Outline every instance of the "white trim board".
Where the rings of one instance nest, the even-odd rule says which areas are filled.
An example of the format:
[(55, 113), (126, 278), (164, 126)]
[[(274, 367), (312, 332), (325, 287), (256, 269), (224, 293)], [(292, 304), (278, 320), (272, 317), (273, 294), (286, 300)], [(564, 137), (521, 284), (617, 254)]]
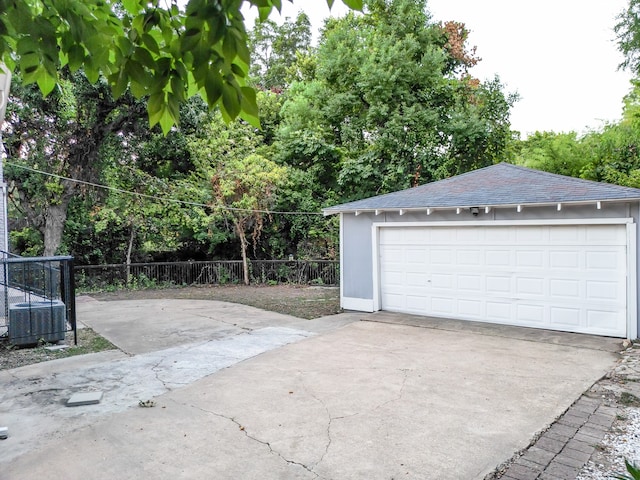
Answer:
[(487, 220), (420, 222), (375, 222), (371, 225), (373, 229), (384, 227), (396, 228), (403, 227), (441, 227), (480, 226), (484, 227), (501, 226), (535, 226), (548, 225), (552, 226), (559, 225), (598, 225), (621, 224), (630, 224), (634, 223), (633, 218), (587, 218), (583, 219), (573, 219), (551, 220), (540, 219), (530, 220)]
[(349, 297), (341, 297), (341, 307), (345, 310), (350, 310), (366, 312), (374, 312), (374, 302), (370, 299), (365, 299)]
[(637, 306), (638, 297), (637, 268), (637, 236), (636, 229), (637, 225), (631, 223), (627, 225), (627, 338), (635, 340), (638, 336), (638, 329)]

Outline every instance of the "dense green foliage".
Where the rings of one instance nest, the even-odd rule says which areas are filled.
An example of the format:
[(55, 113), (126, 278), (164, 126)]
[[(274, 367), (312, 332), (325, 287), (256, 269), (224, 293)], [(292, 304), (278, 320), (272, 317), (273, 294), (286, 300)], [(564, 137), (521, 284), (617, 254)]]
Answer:
[(602, 128), (580, 136), (573, 132), (565, 133), (539, 132), (526, 140), (519, 143), (516, 162), (525, 166), (555, 173), (638, 188), (640, 187), (640, 84), (634, 80), (632, 90), (625, 98), (622, 118), (619, 122), (607, 124)]
[[(170, 83), (153, 83), (158, 71), (146, 64), (143, 77), (129, 78), (114, 98), (114, 72), (137, 68), (120, 64), (94, 72), (86, 62), (90, 48), (83, 44), (85, 62), (57, 70), (66, 61), (63, 53), (55, 62), (58, 86), (47, 96), (22, 80), (41, 80), (25, 71), (17, 75), (9, 108), (5, 138), (10, 160), (6, 168), (14, 208), (10, 217), (14, 250), (27, 254), (72, 253), (80, 263), (113, 263), (155, 260), (220, 258), (336, 258), (338, 249), (337, 218), (319, 215), (322, 207), (426, 183), (506, 160), (559, 174), (640, 187), (640, 83), (627, 95), (622, 120), (587, 134), (538, 132), (522, 142), (510, 128), (509, 113), (518, 95), (507, 93), (497, 77), (484, 82), (473, 77), (473, 67), (479, 60), (468, 43), (465, 25), (455, 22), (436, 23), (429, 17), (427, 0), (366, 0), (363, 13), (327, 21), (316, 46), (312, 46), (309, 19), (303, 14), (280, 25), (268, 20), (259, 24), (238, 42), (247, 42), (254, 62), (250, 71), (246, 65), (224, 81), (258, 93), (251, 100), (260, 111), (260, 129), (247, 115), (230, 122), (238, 109), (220, 97), (212, 105), (218, 83), (200, 89), (200, 95), (187, 95), (169, 109), (170, 123), (151, 129), (145, 120), (153, 102), (151, 88), (161, 88), (166, 102), (174, 92)], [(135, 31), (143, 2), (130, 0), (118, 18), (121, 23), (131, 22), (128, 32)], [(151, 58), (157, 67), (168, 54), (173, 62), (185, 62), (163, 44)], [(239, 59), (224, 50), (225, 36), (212, 49), (222, 56), (220, 68)], [(162, 7), (159, 20), (152, 16), (148, 34), (154, 38), (162, 31)], [(249, 3), (267, 8), (280, 2), (254, 0)], [(165, 20), (196, 21), (180, 13)], [(63, 219), (60, 228), (47, 227), (47, 220)], [(106, 184), (108, 191), (78, 181)], [(180, 127), (167, 129), (179, 115)], [(196, 75), (188, 80), (201, 88)], [(224, 11), (227, 17), (239, 1)], [(132, 54), (131, 63), (144, 60)], [(45, 176), (33, 169), (59, 175)]]

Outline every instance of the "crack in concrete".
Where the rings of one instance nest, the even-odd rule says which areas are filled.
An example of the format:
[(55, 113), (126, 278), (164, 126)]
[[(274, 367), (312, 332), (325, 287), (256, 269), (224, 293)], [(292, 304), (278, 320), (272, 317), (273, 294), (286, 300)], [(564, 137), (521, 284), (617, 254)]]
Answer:
[(399, 371), (403, 372), (403, 380), (397, 395), (396, 398), (391, 399), (384, 402), (374, 408), (373, 411), (380, 409), (389, 404), (394, 402), (401, 401), (403, 397), (405, 388), (409, 375), (410, 369), (399, 369)]
[[(162, 373), (171, 368), (170, 366), (164, 368), (160, 366), (169, 359), (174, 352), (169, 353), (171, 354), (162, 355), (158, 360), (151, 368), (157, 381), (159, 381), (167, 391), (173, 391), (173, 388), (167, 385), (167, 381), (163, 380), (161, 377)], [(214, 340), (209, 340), (203, 343), (188, 344), (179, 352), (182, 354), (201, 347), (201, 346), (212, 342)], [(171, 381), (171, 385), (188, 385), (193, 382), (188, 381), (184, 382)]]
[(193, 315), (202, 318), (204, 318), (227, 324), (245, 331), (252, 332), (254, 331), (254, 329), (249, 327), (243, 326), (236, 323), (226, 321), (219, 318), (214, 318), (210, 316), (201, 314), (193, 313)]
[(151, 368), (157, 381), (159, 381), (167, 391), (173, 391), (173, 389), (167, 385), (165, 381), (161, 378), (161, 373), (165, 370), (160, 367), (160, 364), (164, 362), (167, 358), (167, 356), (162, 356)]
[(268, 448), (270, 453), (276, 455), (288, 464), (299, 466), (315, 476), (316, 479), (326, 479), (323, 477), (313, 470), (313, 467), (304, 464), (287, 458), (271, 446), (270, 442), (262, 440), (250, 434), (245, 426), (244, 426), (233, 417), (228, 416), (193, 405), (190, 406), (192, 407), (209, 414), (228, 420), (237, 425), (239, 430), (243, 432), (246, 437)]
[(323, 400), (318, 397), (309, 389), (304, 381), (303, 371), (298, 371), (298, 373), (302, 379), (302, 386), (305, 392), (313, 398), (317, 402), (323, 407), (327, 415), (328, 421), (326, 430), (327, 440), (327, 444), (325, 445), (325, 449), (318, 461), (314, 463), (314, 467), (318, 466), (324, 459), (328, 453), (330, 447), (332, 443), (331, 429), (334, 418), (333, 418), (329, 409)]

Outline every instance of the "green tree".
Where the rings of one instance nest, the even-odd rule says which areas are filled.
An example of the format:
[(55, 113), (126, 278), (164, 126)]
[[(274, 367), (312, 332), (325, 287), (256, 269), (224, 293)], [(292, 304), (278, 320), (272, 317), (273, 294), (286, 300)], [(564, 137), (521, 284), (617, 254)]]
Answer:
[(11, 187), (10, 198), (29, 221), (30, 225), (42, 232), (44, 248), (43, 254), (47, 256), (59, 253), (69, 204), (74, 197), (84, 193), (83, 182), (95, 182), (99, 177), (101, 169), (101, 150), (108, 140), (115, 137), (121, 142), (131, 142), (140, 129), (146, 130), (144, 104), (125, 93), (118, 99), (113, 99), (105, 82), (101, 82), (91, 85), (82, 74), (77, 73), (60, 79), (60, 88), (46, 98), (31, 85), (24, 85), (16, 77), (8, 108), (6, 140), (10, 162), (6, 167), (6, 175)]
[(593, 161), (592, 153), (582, 138), (578, 138), (576, 132), (561, 133), (545, 132), (538, 132), (519, 143), (519, 150), (515, 162), (526, 167), (567, 176), (579, 177), (583, 174), (583, 170)]
[(625, 98), (622, 120), (604, 125), (601, 129), (592, 131), (580, 137), (574, 132), (564, 133), (540, 132), (519, 143), (516, 162), (525, 166), (554, 173), (633, 187), (640, 188), (640, 82), (632, 81), (633, 88)]
[[(200, 202), (209, 204), (210, 208), (206, 211), (207, 222), (200, 224), (206, 228), (197, 237), (209, 241), (212, 247), (218, 248), (235, 239), (240, 243), (239, 248), (242, 259), (246, 260), (248, 245), (253, 242), (255, 256), (262, 229), (268, 216), (263, 212), (273, 209), (276, 198), (273, 194), (275, 186), (270, 184), (269, 169), (273, 169), (277, 176), (284, 176), (284, 169), (270, 160), (271, 148), (268, 144), (269, 131), (256, 129), (241, 120), (226, 124), (220, 115), (213, 115), (210, 122), (202, 126), (189, 142), (189, 147), (196, 169), (186, 181), (201, 192)], [(265, 104), (265, 110), (275, 116), (277, 102), (272, 104), (278, 98), (273, 94), (262, 91), (259, 95), (259, 104)], [(255, 185), (251, 175), (257, 175)], [(260, 186), (261, 180), (265, 185)]]
[[(283, 125), (280, 138), (302, 152), (296, 144), (303, 142), (322, 147), (325, 153), (333, 152), (322, 160), (323, 177), (336, 180), (342, 201), (396, 190), (491, 164), (504, 158), (505, 147), (512, 139), (509, 122), (509, 110), (516, 97), (505, 95), (498, 80), (482, 83), (469, 76), (468, 72), (478, 60), (473, 49), (466, 47), (467, 31), (462, 23), (448, 22), (443, 25), (433, 23), (427, 13), (425, 0), (370, 0), (365, 3), (365, 15), (348, 14), (345, 18), (328, 21), (321, 39), (314, 70), (315, 78), (291, 85), (283, 111)], [(296, 155), (298, 160), (290, 156), (287, 162), (292, 164), (309, 161), (310, 156)]]
[(613, 27), (617, 37), (618, 48), (624, 56), (624, 60), (619, 67), (628, 69), (636, 74), (640, 73), (640, 0), (630, 0), (627, 8), (618, 15), (616, 25)]
[[(82, 69), (92, 82), (97, 82), (101, 74), (108, 80), (116, 98), (130, 89), (137, 98), (146, 97), (148, 116), (152, 126), (159, 123), (166, 134), (179, 119), (179, 104), (199, 92), (210, 107), (218, 106), (225, 117), (231, 119), (239, 115), (256, 126), (258, 114), (254, 90), (246, 85), (250, 61), (247, 34), (241, 9), (244, 4), (258, 8), (262, 20), (266, 19), (274, 7), (280, 8), (282, 0), (189, 0), (183, 9), (176, 0), (167, 3), (156, 0), (0, 0), (0, 60), (12, 70), (17, 66), (26, 83), (37, 83), (44, 95), (51, 93), (58, 82), (60, 68), (67, 66), (74, 72)], [(347, 5), (358, 10), (362, 5), (362, 0), (342, 0)], [(326, 0), (330, 6), (334, 0)]]
[(240, 241), (244, 280), (244, 284), (249, 284), (248, 258), (247, 253), (250, 239), (255, 249), (264, 226), (265, 219), (273, 205), (277, 189), (283, 182), (286, 174), (286, 169), (265, 158), (255, 154), (237, 159), (228, 159), (221, 168), (217, 168), (215, 173), (211, 179), (211, 184), (213, 191), (214, 209), (233, 223), (235, 231)]
[(253, 61), (251, 73), (257, 83), (262, 89), (280, 90), (288, 86), (291, 67), (298, 61), (298, 57), (309, 53), (311, 46), (311, 26), (308, 16), (303, 13), (299, 13), (294, 22), (288, 18), (280, 25), (270, 20), (261, 21), (257, 20), (253, 29), (250, 33), (250, 41)]

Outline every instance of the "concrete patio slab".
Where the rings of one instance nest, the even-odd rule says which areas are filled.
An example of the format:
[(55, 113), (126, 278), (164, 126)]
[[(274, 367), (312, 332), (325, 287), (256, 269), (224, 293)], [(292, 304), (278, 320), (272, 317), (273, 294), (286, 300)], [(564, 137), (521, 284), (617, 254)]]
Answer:
[(173, 347), (177, 345), (232, 336), (267, 327), (278, 326), (315, 333), (333, 329), (361, 318), (362, 313), (355, 313), (325, 317), (321, 320), (306, 320), (248, 306), (218, 301), (194, 300), (136, 300), (109, 302), (83, 301), (78, 303), (78, 318), (85, 324), (98, 332), (128, 354), (141, 354)]
[[(24, 449), (9, 462), (3, 461), (5, 478), (29, 479), (41, 476), (75, 479), (147, 478), (338, 479), (479, 479), (528, 443), (536, 433), (545, 428), (615, 364), (617, 356), (606, 348), (541, 341), (492, 334), (373, 322), (354, 322), (354, 317), (335, 318), (335, 326), (345, 325), (317, 336), (305, 329), (295, 330), (296, 320), (281, 319), (285, 325), (271, 325), (281, 334), (288, 330), (296, 339), (233, 362), (211, 374), (190, 376), (190, 370), (213, 359), (223, 348), (199, 351), (191, 365), (180, 361), (183, 351), (201, 348), (203, 336), (212, 335), (210, 343), (227, 342), (238, 335), (216, 337), (215, 329), (190, 332), (201, 340), (106, 362), (102, 371), (93, 376), (113, 379), (100, 404), (83, 408), (83, 421), (61, 416), (61, 412), (79, 411), (56, 404), (50, 391), (48, 416), (75, 426), (60, 433), (49, 433), (46, 439)], [(230, 328), (267, 328), (265, 319), (232, 318)], [(0, 397), (0, 423), (16, 431), (25, 417), (20, 415), (7, 422), (6, 402)], [(164, 386), (156, 390), (130, 391), (118, 382), (129, 376), (135, 384)], [(155, 400), (156, 408), (134, 407), (144, 394)], [(174, 323), (166, 319), (159, 330), (160, 345)], [(46, 395), (42, 389), (29, 394), (32, 403)], [(209, 321), (223, 318), (211, 304)], [(107, 318), (86, 321), (100, 331), (100, 322), (108, 323)], [(1, 445), (0, 456), (9, 447), (12, 436)], [(244, 348), (251, 348), (253, 338), (247, 338)], [(143, 314), (135, 317), (153, 325)], [(246, 338), (258, 332), (243, 332)]]

